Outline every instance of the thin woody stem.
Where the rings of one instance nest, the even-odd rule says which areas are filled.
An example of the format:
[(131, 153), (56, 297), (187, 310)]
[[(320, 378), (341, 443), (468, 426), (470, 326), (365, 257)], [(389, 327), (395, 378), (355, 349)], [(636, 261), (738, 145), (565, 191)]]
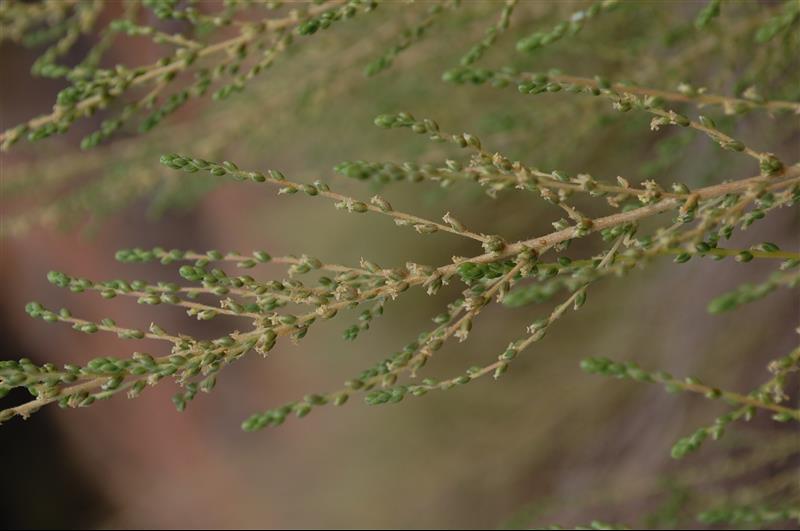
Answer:
[[(768, 110), (788, 110), (800, 114), (800, 102), (777, 100), (771, 100), (759, 101), (704, 93), (688, 94), (680, 92), (657, 89), (622, 83), (612, 83), (610, 87), (613, 91), (645, 96), (659, 97), (667, 101), (672, 101), (690, 103), (701, 105), (735, 106), (744, 105), (749, 107), (764, 108)], [(548, 75), (549, 80), (592, 88), (598, 88), (599, 84), (598, 80), (594, 79), (562, 74)]]

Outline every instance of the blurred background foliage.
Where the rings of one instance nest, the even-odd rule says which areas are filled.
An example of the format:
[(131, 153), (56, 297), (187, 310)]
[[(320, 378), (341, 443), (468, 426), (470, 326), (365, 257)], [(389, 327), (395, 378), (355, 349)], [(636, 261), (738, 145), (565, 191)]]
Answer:
[[(117, 398), (85, 410), (49, 410), (3, 427), (0, 449), (5, 457), (0, 522), (4, 527), (517, 527), (582, 524), (594, 519), (660, 528), (699, 525), (694, 515), (708, 506), (800, 498), (800, 434), (796, 428), (758, 420), (737, 427), (725, 438), (676, 463), (668, 455), (673, 442), (721, 413), (725, 406), (696, 397), (665, 395), (661, 389), (589, 377), (578, 370), (578, 360), (589, 355), (607, 355), (710, 380), (722, 387), (747, 390), (767, 378), (766, 363), (794, 348), (800, 307), (796, 292), (782, 291), (735, 312), (712, 316), (705, 311), (708, 300), (747, 281), (758, 282), (770, 272), (770, 264), (696, 260), (676, 268), (668, 258), (621, 280), (607, 280), (595, 288), (584, 311), (566, 318), (499, 383), (483, 382), (383, 409), (356, 404), (258, 434), (240, 433), (239, 422), (249, 413), (339, 381), (400, 347), (429, 324), (449, 295), (412, 293), (386, 306), (386, 314), (353, 344), (340, 339), (348, 319), (320, 324), (300, 346), (280, 345), (268, 358), (249, 357), (225, 370), (212, 397), (201, 397), (181, 415), (169, 403), (170, 389), (159, 388), (132, 403)], [(331, 169), (344, 160), (436, 162), (460, 155), (456, 149), (371, 125), (376, 114), (401, 110), (436, 119), (444, 130), (476, 133), (488, 148), (547, 170), (586, 171), (603, 178), (654, 179), (666, 187), (676, 179), (693, 187), (752, 175), (752, 167), (690, 130), (667, 128), (651, 133), (646, 113), (615, 113), (605, 101), (561, 93), (533, 98), (488, 86), (457, 86), (440, 80), (496, 20), (503, 3), (465, 1), (437, 15), (422, 39), (397, 56), (392, 67), (368, 78), (362, 70), (401, 40), (401, 32), (425, 19), (430, 2), (385, 2), (374, 12), (334, 26), (286, 52), (265, 75), (225, 102), (193, 101), (145, 136), (129, 131), (87, 152), (78, 150), (79, 139), (100, 125), (100, 116), (77, 123), (67, 135), (18, 146), (2, 156), (2, 340), (5, 357), (27, 356), (38, 362), (85, 361), (99, 354), (117, 355), (127, 346), (107, 337), (84, 336), (29, 320), (21, 309), (30, 298), (88, 315), (113, 315), (145, 328), (152, 320), (211, 337), (227, 329), (225, 320), (199, 324), (172, 308), (147, 308), (56, 291), (43, 280), (52, 267), (92, 278), (130, 277), (161, 281), (168, 272), (156, 264), (119, 264), (112, 259), (117, 248), (266, 249), (274, 254), (309, 253), (333, 262), (355, 264), (362, 256), (381, 264), (438, 263), (477, 251), (472, 244), (442, 233), (423, 238), (381, 219), (366, 224), (297, 196), (277, 198), (252, 186), (170, 171), (157, 163), (161, 153), (180, 152), (263, 170), (275, 168), (306, 181), (319, 178), (356, 197), (368, 197), (378, 190), (397, 207), (435, 218), (449, 210), (470, 227), (514, 239), (547, 232), (561, 211), (516, 191), (489, 198), (477, 184), (443, 188), (429, 182), (385, 184), (347, 179)], [(783, 7), (780, 2), (724, 2), (721, 16), (701, 31), (693, 22), (706, 1), (624, 2), (574, 35), (530, 55), (513, 51), (517, 39), (566, 19), (589, 2), (521, 0), (508, 28), (478, 65), (607, 77), (670, 90), (684, 81), (716, 93), (738, 95), (751, 86), (773, 99), (800, 99), (800, 33), (796, 28), (765, 44), (754, 45), (753, 35)], [(2, 130), (48, 109), (61, 84), (28, 76), (37, 52), (6, 42), (0, 50)], [(491, 359), (531, 318), (532, 306), (512, 309), (488, 308), (468, 343), (447, 346), (430, 371), (447, 375), (469, 360)], [(797, 118), (754, 113), (728, 124), (719, 112), (711, 115), (745, 141), (796, 162), (800, 129)], [(779, 211), (731, 243), (746, 246), (766, 239), (796, 250), (800, 228), (797, 211)], [(132, 38), (113, 43), (105, 62), (148, 65), (159, 57), (159, 46)], [(82, 36), (67, 58), (81, 59), (96, 37)], [(580, 241), (575, 255), (596, 252), (591, 243)], [(123, 8), (122, 2), (108, 2), (106, 18)], [(180, 23), (147, 21), (177, 31)], [(602, 214), (595, 205), (577, 203), (592, 214)]]

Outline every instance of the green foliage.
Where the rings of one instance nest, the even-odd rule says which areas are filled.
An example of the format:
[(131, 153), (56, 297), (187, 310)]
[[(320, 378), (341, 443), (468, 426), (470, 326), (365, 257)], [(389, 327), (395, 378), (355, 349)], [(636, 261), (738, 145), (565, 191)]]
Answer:
[[(243, 21), (235, 19), (235, 15), (249, 7), (247, 2), (228, 2), (223, 10), (214, 14), (205, 13), (192, 3), (185, 7), (173, 2), (153, 2), (131, 3), (121, 18), (110, 20), (104, 30), (104, 38), (74, 69), (56, 62), (70, 51), (81, 34), (93, 31), (104, 6), (101, 0), (88, 2), (67, 2), (57, 13), (65, 18), (63, 35), (37, 60), (32, 69), (33, 75), (66, 80), (71, 84), (59, 93), (53, 113), (35, 118), (0, 134), (0, 145), (5, 150), (24, 137), (32, 142), (67, 132), (75, 122), (113, 105), (121, 108), (116, 117), (105, 120), (99, 130), (86, 136), (80, 144), (83, 149), (91, 148), (108, 139), (138, 114), (145, 114), (138, 126), (139, 132), (147, 132), (193, 98), (203, 97), (214, 86), (219, 87), (211, 94), (214, 100), (223, 100), (244, 89), (246, 84), (270, 67), (278, 56), (293, 43), (295, 36), (305, 37), (326, 29), (332, 24), (373, 10), (377, 4), (372, 0), (332, 0), (294, 9), (284, 18), (270, 16)], [(132, 68), (119, 64), (113, 70), (97, 67), (107, 41), (119, 33), (132, 37), (145, 37), (157, 44), (176, 48), (154, 64)], [(24, 30), (38, 25), (40, 17), (47, 17), (48, 12), (40, 13), (36, 7), (26, 8), (24, 4), (12, 3), (4, 9), (11, 23), (25, 29), (9, 32), (8, 39), (24, 40)], [(181, 20), (193, 26), (193, 30), (184, 34), (167, 34), (152, 27), (139, 25), (134, 21), (143, 10), (150, 10), (161, 20)], [(157, 98), (180, 78), (190, 76), (194, 80), (186, 87), (173, 92), (161, 106), (156, 106)], [(200, 32), (206, 41), (210, 34), (225, 34), (225, 27), (238, 24), (238, 35), (207, 44), (194, 39)], [(204, 58), (226, 55), (211, 68), (202, 65)], [(139, 86), (150, 87), (143, 97), (129, 96)], [(272, 10), (272, 3), (257, 7)], [(249, 59), (253, 60), (246, 69), (242, 67)], [(73, 11), (70, 17), (64, 11)]]
[(800, 18), (800, 2), (792, 1), (784, 3), (782, 13), (771, 18), (762, 26), (758, 30), (755, 35), (755, 43), (763, 44), (777, 37), (782, 33), (790, 31), (790, 29)]
[[(779, 286), (785, 286), (791, 288), (796, 288), (800, 282), (800, 274), (796, 271), (798, 264), (797, 260), (790, 260), (781, 264), (781, 269), (796, 269), (790, 273), (774, 272), (767, 281), (757, 285), (747, 284), (740, 285), (736, 290), (723, 294), (709, 302), (708, 307), (709, 313), (716, 314), (726, 312), (735, 309), (740, 306), (765, 297)], [(753, 255), (748, 251), (741, 251), (748, 254), (737, 254), (737, 258), (744, 256), (749, 259), (739, 261), (750, 261)]]
[[(735, 246), (731, 238), (748, 239), (746, 229), (780, 210), (795, 212), (800, 198), (800, 163), (786, 147), (786, 137), (796, 141), (800, 93), (780, 74), (768, 75), (799, 49), (800, 2), (789, 1), (779, 8), (740, 7), (741, 27), (729, 28), (728, 5), (711, 0), (670, 34), (646, 34), (659, 24), (643, 24), (666, 6), (599, 0), (567, 14), (560, 6), (543, 15), (535, 4), (510, 0), (485, 5), (495, 18), (474, 35), (457, 30), (461, 46), (437, 76), (413, 84), (440, 83), (450, 92), (489, 90), (501, 102), (553, 108), (527, 123), (517, 116), (503, 132), (512, 139), (497, 148), (498, 138), (444, 129), (479, 115), (478, 104), (450, 116), (444, 100), (441, 123), (384, 105), (374, 120), (383, 142), (404, 142), (399, 135), (410, 132), (431, 143), (423, 156), (400, 161), (345, 160), (332, 169), (341, 176), (387, 189), (402, 183), (433, 183), (445, 190), (472, 186), (499, 200), (512, 195), (548, 210), (553, 230), (530, 227), (524, 238), (472, 229), (448, 211), (435, 220), (395, 208), (384, 195), (352, 196), (336, 191), (335, 179), (294, 180), (275, 168), (242, 169), (232, 161), (215, 161), (222, 144), (254, 127), (264, 119), (229, 101), (291, 48), (312, 43), (323, 31), (355, 18), (353, 32), (361, 40), (379, 3), (371, 0), (328, 0), (296, 5), (227, 1), (212, 12), (196, 2), (149, 1), (130, 2), (100, 29), (103, 2), (4, 3), (0, 11), (4, 39), (32, 46), (48, 46), (33, 66), (33, 74), (65, 81), (52, 111), (2, 133), (3, 150), (24, 138), (34, 141), (68, 132), (75, 123), (98, 113), (110, 113), (79, 145), (93, 149), (128, 130), (153, 135), (185, 106), (210, 94), (217, 107), (232, 106), (242, 119), (226, 126), (212, 111), (202, 130), (208, 134), (207, 143), (160, 156), (180, 199), (195, 198), (224, 179), (282, 196), (305, 195), (360, 220), (380, 216), (423, 237), (446, 234), (476, 247), (467, 255), (434, 265), (411, 262), (385, 268), (365, 258), (357, 265), (335, 264), (307, 254), (285, 255), (259, 250), (246, 253), (155, 248), (119, 250), (116, 259), (127, 264), (157, 262), (176, 269), (176, 281), (94, 280), (52, 270), (46, 279), (57, 287), (110, 299), (129, 298), (144, 306), (176, 306), (198, 321), (230, 318), (237, 326), (211, 340), (152, 324), (148, 329), (129, 327), (110, 318), (90, 320), (33, 301), (25, 308), (30, 317), (67, 325), (84, 334), (111, 333), (124, 340), (154, 340), (166, 344), (166, 352), (97, 357), (85, 364), (36, 364), (26, 358), (0, 362), (0, 398), (17, 388), (28, 390), (31, 401), (0, 410), (0, 422), (31, 415), (47, 404), (82, 408), (123, 393), (132, 398), (167, 379), (179, 386), (172, 403), (182, 412), (199, 392), (210, 393), (226, 367), (253, 352), (266, 356), (280, 340), (301, 341), (317, 324), (358, 309), (357, 323), (343, 325), (342, 339), (355, 342), (390, 303), (412, 291), (449, 297), (426, 330), (331, 390), (314, 392), (248, 416), (240, 425), (248, 432), (279, 426), (292, 417), (302, 418), (326, 405), (342, 406), (354, 396), (371, 406), (394, 404), (435, 391), (450, 391), (487, 376), (498, 379), (571, 310), (582, 309), (598, 282), (666, 262), (673, 268), (697, 259), (737, 261), (736, 267), (781, 263), (763, 284), (742, 284), (706, 303), (709, 314), (722, 314), (800, 284), (800, 254), (756, 238)], [(729, 97), (672, 77), (664, 59), (653, 54), (654, 69), (667, 77), (654, 87), (627, 80), (623, 71), (600, 67), (629, 60), (614, 54), (586, 76), (578, 74), (586, 62), (562, 60), (576, 72), (565, 72), (547, 62), (549, 51), (572, 46), (591, 58), (594, 34), (581, 40), (594, 24), (613, 24), (616, 16), (636, 48), (662, 40), (680, 44), (690, 30), (701, 42), (752, 42), (768, 51), (743, 76), (763, 77), (767, 99), (751, 84)], [(732, 425), (765, 411), (773, 422), (797, 424), (800, 417), (789, 380), (800, 370), (800, 348), (770, 363), (771, 379), (745, 394), (602, 357), (586, 358), (580, 367), (588, 373), (659, 384), (672, 392), (689, 392), (728, 404), (729, 411), (674, 444), (671, 456), (682, 459), (710, 439), (720, 439)], [(360, 66), (367, 77), (390, 77), (390, 66), (412, 76), (426, 43), (469, 21), (466, 2), (446, 1), (416, 5), (411, 17), (388, 21), (399, 34), (386, 52)], [(446, 345), (467, 340), (486, 309), (497, 305), (525, 313), (529, 325), (489, 359), (442, 378), (416, 377)], [(629, 146), (616, 137), (624, 122), (638, 139), (652, 132), (652, 157), (642, 167), (647, 179), (605, 178), (578, 169), (572, 158), (584, 139), (610, 135), (602, 148), (624, 160)], [(110, 211), (161, 183), (158, 178), (109, 174), (64, 202), (49, 205), (41, 218), (100, 202)], [(799, 518), (797, 505), (777, 508), (767, 504), (712, 509), (699, 515), (702, 524), (765, 525)], [(119, 37), (147, 39), (170, 50), (153, 65), (100, 67), (105, 49)], [(710, 180), (665, 178), (691, 147), (708, 156)], [(97, 32), (95, 46), (73, 67), (61, 62), (80, 37)], [(4, 190), (20, 193), (62, 180), (59, 170), (39, 181), (4, 184)], [(748, 135), (744, 123), (769, 115), (773, 135)], [(37, 223), (24, 215), (2, 231), (18, 235)], [(325, 59), (321, 85), (331, 85), (337, 69)], [(586, 114), (565, 122), (557, 109), (573, 106)], [(625, 529), (594, 521), (586, 529)], [(558, 164), (530, 163), (551, 153)], [(748, 174), (731, 179), (730, 167), (743, 168)], [(170, 203), (173, 191), (167, 187), (161, 201)], [(286, 271), (267, 274), (267, 263)], [(298, 92), (290, 78), (288, 93)]]
[[(606, 523), (599, 521), (592, 521), (589, 525), (585, 526), (578, 526), (570, 529), (581, 530), (624, 530), (631, 529), (627, 526), (616, 524), (612, 524)], [(556, 525), (545, 528), (551, 530), (560, 530), (567, 529), (561, 526)]]
[(677, 379), (668, 373), (661, 371), (655, 373), (644, 371), (633, 362), (617, 363), (605, 358), (589, 358), (581, 362), (581, 368), (588, 373), (630, 379), (641, 382), (662, 384), (669, 392), (688, 392), (699, 393), (710, 399), (720, 399), (736, 407), (731, 413), (719, 417), (712, 427), (699, 429), (692, 435), (681, 439), (672, 447), (672, 457), (679, 459), (691, 452), (696, 451), (709, 436), (718, 439), (723, 435), (727, 426), (735, 420), (752, 418), (757, 408), (772, 413), (772, 420), (780, 422), (800, 421), (800, 410), (780, 404), (788, 397), (784, 392), (784, 378), (786, 370), (793, 370), (797, 368), (797, 363), (800, 359), (800, 347), (774, 365), (782, 367), (776, 370), (777, 376), (747, 396), (706, 385), (696, 378)]
[(800, 511), (794, 508), (772, 509), (765, 507), (731, 507), (733, 508), (721, 507), (703, 513), (698, 517), (702, 523), (716, 525), (722, 524), (737, 525), (764, 526), (793, 520), (800, 523)]

